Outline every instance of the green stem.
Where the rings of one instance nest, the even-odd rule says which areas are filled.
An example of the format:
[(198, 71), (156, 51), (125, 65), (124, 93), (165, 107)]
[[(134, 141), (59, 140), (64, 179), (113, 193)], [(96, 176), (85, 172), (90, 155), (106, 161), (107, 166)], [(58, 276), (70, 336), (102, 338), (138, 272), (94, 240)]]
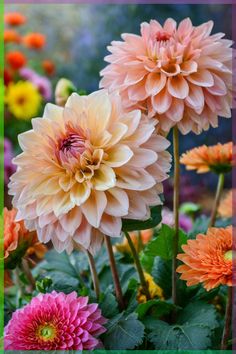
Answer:
[(150, 295), (146, 280), (145, 279), (144, 273), (140, 262), (139, 256), (137, 252), (130, 236), (128, 232), (125, 232), (125, 237), (126, 235), (127, 240), (133, 256), (134, 260), (139, 276), (141, 285), (145, 295), (146, 295), (147, 299), (151, 299)]
[(23, 258), (22, 261), (22, 269), (30, 285), (30, 291), (33, 291), (35, 288), (35, 280), (32, 274), (29, 266), (28, 261), (27, 259)]
[(220, 175), (219, 173), (218, 183), (215, 198), (213, 207), (210, 219), (209, 226), (209, 227), (213, 227), (215, 223), (216, 219), (217, 212), (220, 200), (224, 185), (224, 175), (222, 172)]
[(116, 297), (121, 311), (122, 310), (124, 309), (124, 303), (121, 286), (117, 269), (114, 256), (111, 241), (109, 236), (104, 235), (104, 238), (106, 246), (108, 253), (111, 269), (113, 280), (114, 282)]
[(95, 295), (96, 293), (97, 300), (99, 300), (100, 293), (100, 289), (98, 275), (97, 273), (94, 259), (91, 253), (87, 250), (87, 254), (90, 268), (91, 273), (94, 287)]
[(233, 293), (233, 289), (232, 287), (228, 287), (228, 297), (226, 307), (225, 318), (225, 322), (222, 339), (221, 344), (221, 350), (227, 350), (229, 337), (231, 332), (231, 325), (232, 309)]
[(175, 233), (173, 241), (173, 249), (172, 272), (172, 299), (174, 304), (178, 303), (177, 302), (177, 272), (176, 274), (177, 262), (178, 247), (179, 239), (179, 195), (180, 173), (179, 150), (179, 135), (178, 128), (176, 125), (173, 129), (173, 146), (174, 152), (173, 150), (174, 158), (174, 188), (173, 203), (174, 221)]

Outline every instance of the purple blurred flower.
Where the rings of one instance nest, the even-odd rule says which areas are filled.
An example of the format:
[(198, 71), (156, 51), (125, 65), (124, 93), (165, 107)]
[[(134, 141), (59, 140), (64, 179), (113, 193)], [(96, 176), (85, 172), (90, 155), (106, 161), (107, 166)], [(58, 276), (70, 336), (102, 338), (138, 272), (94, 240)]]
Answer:
[[(188, 232), (190, 231), (193, 225), (192, 220), (190, 217), (184, 214), (180, 214), (179, 217), (179, 226), (183, 231)], [(169, 209), (164, 207), (162, 210), (162, 223), (167, 225), (171, 227), (174, 227), (174, 217), (173, 212)]]
[(51, 83), (46, 77), (38, 75), (35, 71), (27, 67), (25, 67), (20, 70), (20, 74), (23, 79), (28, 80), (34, 84), (36, 86), (40, 93), (46, 101), (50, 100), (52, 96), (52, 88)]
[(6, 138), (4, 138), (4, 184), (7, 185), (9, 181), (10, 176), (15, 172), (16, 168), (16, 166), (12, 164), (12, 160), (14, 156), (13, 153), (12, 144), (10, 140)]
[(20, 75), (23, 79), (28, 80), (32, 82), (32, 81), (36, 75), (37, 76), (38, 76), (36, 72), (33, 70), (27, 67), (25, 67), (21, 69), (19, 73), (20, 73)]
[(47, 101), (51, 99), (52, 93), (52, 88), (51, 83), (47, 78), (42, 76), (37, 75), (35, 76), (34, 76), (32, 80), (31, 80), (33, 84), (37, 87), (39, 91), (44, 98)]

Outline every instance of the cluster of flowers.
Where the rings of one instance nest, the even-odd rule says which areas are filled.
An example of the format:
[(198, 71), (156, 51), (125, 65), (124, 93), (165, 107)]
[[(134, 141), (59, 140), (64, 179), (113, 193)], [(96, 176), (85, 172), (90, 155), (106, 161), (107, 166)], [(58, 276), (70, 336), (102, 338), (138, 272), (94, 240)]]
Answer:
[(45, 47), (46, 43), (46, 37), (41, 33), (31, 32), (24, 35), (21, 32), (21, 28), (26, 22), (25, 16), (19, 13), (7, 13), (4, 17), (4, 21), (6, 26), (4, 32), (5, 58), (4, 83), (6, 88), (5, 93), (5, 101), (6, 107), (10, 115), (18, 119), (22, 119), (26, 120), (30, 119), (39, 113), (43, 101), (50, 101), (52, 93), (51, 83), (47, 77), (55, 74), (55, 64), (50, 60), (43, 60), (40, 64), (39, 70), (45, 73), (43, 75), (39, 74), (33, 70), (27, 67), (28, 55), (27, 50), (40, 52)]
[[(168, 19), (163, 27), (155, 20), (141, 25), (141, 35), (127, 34), (122, 35), (123, 41), (113, 42), (108, 48), (111, 53), (106, 59), (110, 64), (101, 72), (103, 76), (100, 84), (103, 89), (85, 96), (74, 93), (64, 100), (65, 92), (57, 92), (60, 99), (60, 105), (47, 104), (42, 118), (32, 118), (32, 130), (19, 135), (19, 144), (23, 152), (14, 159), (18, 170), (10, 177), (9, 192), (13, 197), (13, 205), (17, 210), (14, 220), (14, 230), (6, 236), (6, 258), (16, 250), (20, 238), (13, 237), (22, 227), (18, 220), (22, 220), (29, 233), (36, 232), (40, 242), (45, 243), (51, 241), (57, 252), (81, 250), (93, 256), (97, 253), (105, 239), (122, 235), (122, 219), (146, 221), (150, 218), (150, 207), (162, 205), (163, 181), (167, 179), (171, 164), (171, 156), (167, 150), (169, 143), (165, 136), (174, 125), (184, 134), (191, 131), (198, 133), (218, 124), (218, 115), (229, 118), (231, 114), (231, 41), (225, 40), (222, 33), (211, 35), (212, 21), (194, 28), (189, 18), (183, 21), (178, 26), (173, 19)], [(107, 330), (102, 326), (106, 322), (96, 304), (88, 304), (88, 299), (74, 294), (53, 293), (36, 296), (28, 305), (14, 313), (5, 330), (5, 348), (15, 350), (52, 349), (73, 349), (78, 350), (99, 348), (101, 342), (96, 338)], [(189, 240), (178, 257), (183, 263), (177, 270), (189, 286), (202, 283), (207, 291), (222, 284), (232, 286), (232, 227), (222, 228), (210, 227), (206, 235), (199, 234), (195, 240)], [(183, 155), (180, 161), (190, 169), (195, 169), (201, 172), (213, 171), (221, 176), (232, 169), (233, 161), (233, 143), (229, 144), (198, 148)], [(138, 253), (139, 247), (148, 243), (152, 237), (152, 230), (130, 236)], [(152, 297), (162, 298), (162, 291), (147, 273), (145, 277)], [(129, 251), (128, 244), (116, 245), (118, 251)], [(140, 290), (138, 297), (141, 303), (147, 299)], [(215, 214), (220, 203), (217, 198)], [(24, 70), (23, 75), (30, 75), (29, 71)], [(173, 219), (168, 223), (173, 225)]]

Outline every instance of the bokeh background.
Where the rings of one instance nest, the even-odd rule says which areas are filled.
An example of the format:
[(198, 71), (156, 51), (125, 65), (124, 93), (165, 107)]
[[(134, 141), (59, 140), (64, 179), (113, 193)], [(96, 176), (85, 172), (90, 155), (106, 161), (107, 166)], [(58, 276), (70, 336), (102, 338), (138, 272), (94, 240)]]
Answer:
[[(56, 65), (56, 74), (52, 81), (54, 87), (59, 77), (65, 77), (73, 81), (77, 88), (90, 92), (97, 89), (100, 80), (99, 72), (105, 65), (103, 59), (107, 52), (106, 46), (113, 40), (119, 40), (121, 33), (130, 32), (138, 34), (141, 22), (156, 19), (162, 23), (169, 17), (173, 17), (178, 22), (186, 17), (190, 17), (194, 25), (198, 25), (209, 20), (214, 20), (213, 32), (224, 32), (227, 38), (231, 39), (231, 22), (232, 18), (231, 5), (158, 5), (137, 5), (133, 4), (127, 5), (112, 4), (108, 5), (80, 4), (54, 5), (30, 4), (22, 5), (5, 5), (5, 12), (18, 11), (24, 14), (28, 18), (25, 27), (28, 31), (35, 31), (43, 33), (47, 36), (47, 42), (43, 55), (53, 60)], [(218, 142), (224, 143), (232, 139), (232, 119), (221, 119), (218, 128), (210, 130), (199, 135), (191, 134), (180, 137), (180, 152), (203, 144), (212, 145)], [(209, 197), (216, 184), (216, 178), (212, 173), (201, 176), (187, 172), (183, 169), (184, 177), (182, 181), (181, 193), (184, 200), (191, 200), (198, 199), (200, 195), (210, 204)], [(31, 63), (34, 67), (34, 58), (38, 60), (41, 54), (37, 52), (31, 55)], [(226, 178), (226, 185), (230, 189), (231, 175)], [(171, 191), (171, 185), (166, 186), (166, 196), (168, 204), (168, 192)], [(11, 137), (17, 133), (12, 125), (11, 130)]]

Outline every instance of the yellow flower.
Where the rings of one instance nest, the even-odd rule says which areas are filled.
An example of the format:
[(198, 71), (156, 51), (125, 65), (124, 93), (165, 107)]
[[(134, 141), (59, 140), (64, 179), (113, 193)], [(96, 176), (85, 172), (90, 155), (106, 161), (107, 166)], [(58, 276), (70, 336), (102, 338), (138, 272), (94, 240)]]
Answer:
[(10, 83), (6, 91), (5, 102), (8, 106), (9, 111), (18, 119), (22, 119), (27, 120), (35, 116), (38, 112), (42, 99), (41, 95), (33, 84), (27, 81), (20, 81), (16, 83)]
[[(147, 283), (151, 299), (158, 298), (162, 300), (164, 300), (163, 291), (154, 281), (153, 277), (149, 274), (148, 273), (144, 273), (145, 279)], [(147, 299), (145, 294), (143, 294), (142, 287), (140, 287), (138, 291), (137, 300), (139, 303), (143, 303), (147, 302)]]

